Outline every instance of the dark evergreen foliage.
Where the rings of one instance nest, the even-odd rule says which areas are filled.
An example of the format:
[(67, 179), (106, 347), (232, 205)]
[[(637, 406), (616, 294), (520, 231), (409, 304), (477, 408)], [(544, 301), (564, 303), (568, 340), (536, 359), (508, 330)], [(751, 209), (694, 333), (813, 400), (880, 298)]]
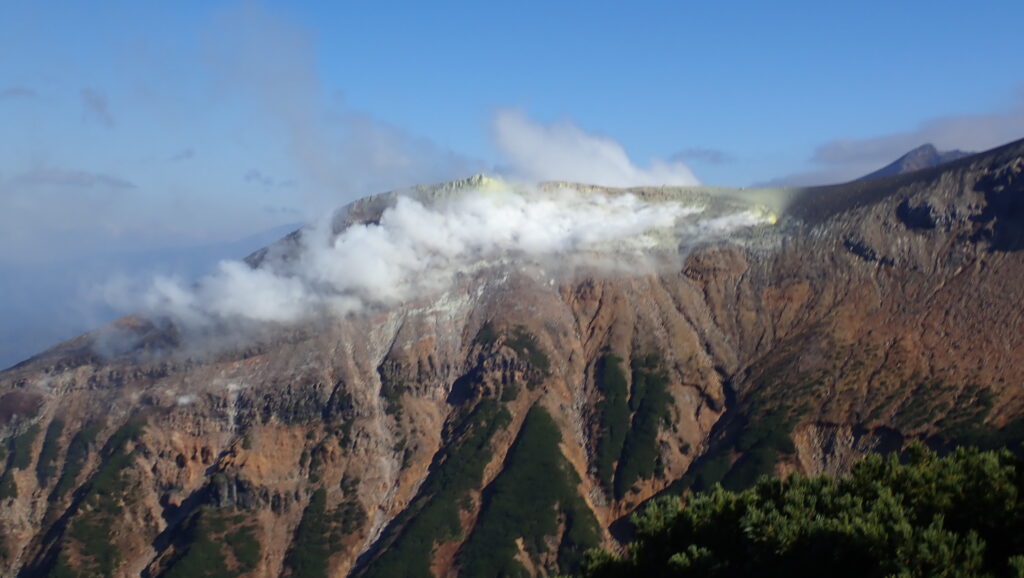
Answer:
[[(100, 452), (101, 466), (83, 488), (83, 495), (78, 508), (78, 514), (72, 522), (65, 547), (72, 543), (77, 544), (80, 567), (89, 575), (109, 576), (115, 574), (122, 561), (121, 552), (110, 542), (110, 530), (121, 517), (123, 504), (132, 501), (131, 480), (127, 473), (134, 458), (127, 445), (142, 434), (146, 423), (141, 420), (131, 419), (111, 435)], [(59, 573), (65, 570), (63, 563), (65, 559), (63, 551), (54, 570)]]
[(27, 469), (32, 462), (32, 446), (40, 431), (38, 424), (33, 424), (23, 433), (14, 437), (11, 442), (9, 458), (10, 464), (10, 468), (21, 470)]
[(56, 469), (55, 462), (57, 458), (59, 448), (58, 443), (60, 437), (63, 431), (64, 423), (61, 419), (54, 419), (48, 426), (40, 453), (36, 468), (37, 478), (41, 487), (45, 487), (50, 481), (56, 473)]
[(421, 489), (420, 494), (392, 525), (387, 534), (380, 542), (384, 549), (378, 559), (371, 561), (364, 575), (384, 577), (398, 576), (417, 577), (431, 577), (430, 566), (432, 553), (438, 543), (460, 536), (462, 531), (460, 516), (472, 491), (480, 487), (484, 469), (491, 458), (490, 442), (494, 434), (507, 426), (510, 420), (507, 410), (494, 399), (483, 399), (463, 422), (443, 460), (437, 463)]
[(74, 488), (76, 482), (83, 469), (88, 457), (89, 450), (102, 428), (100, 424), (96, 423), (84, 426), (72, 439), (69, 444), (62, 474), (50, 499), (60, 499), (69, 491)]
[(621, 365), (623, 360), (614, 354), (606, 354), (599, 359), (595, 367), (595, 382), (603, 398), (596, 406), (599, 429), (597, 438), (596, 461), (598, 478), (607, 492), (611, 492), (615, 465), (621, 454), (630, 423), (630, 411), (627, 398), (628, 392), (627, 377)]
[(917, 444), (906, 451), (903, 464), (894, 456), (870, 455), (858, 464), (849, 475), (838, 478), (793, 476), (786, 480), (763, 478), (754, 487), (735, 494), (716, 485), (711, 491), (689, 495), (683, 508), (676, 497), (655, 499), (642, 513), (634, 516), (636, 536), (623, 557), (592, 549), (583, 575), (590, 577), (655, 576), (732, 577), (760, 575), (865, 577), (904, 576), (1021, 576), (1024, 561), (1024, 463), (1008, 451), (957, 450), (945, 459)]
[(209, 507), (203, 507), (192, 519), (185, 532), (187, 546), (183, 554), (171, 565), (163, 576), (167, 578), (230, 578), (255, 569), (260, 560), (260, 546), (254, 534), (254, 525), (245, 524), (247, 518), (245, 514), (238, 514), (231, 516), (226, 512)]
[(660, 453), (657, 436), (662, 423), (668, 415), (671, 397), (667, 389), (668, 377), (661, 365), (660, 358), (653, 354), (634, 360), (632, 364), (633, 392), (629, 403), (636, 408), (631, 427), (626, 436), (615, 476), (614, 487), (616, 497), (621, 500), (639, 478), (650, 479), (658, 472)]
[(327, 575), (329, 558), (334, 549), (334, 533), (326, 512), (326, 491), (321, 488), (314, 492), (309, 503), (304, 512), (285, 562), (285, 567), (289, 570), (288, 575), (295, 578), (313, 578)]
[(32, 462), (32, 446), (40, 430), (39, 425), (33, 424), (25, 431), (8, 440), (5, 454), (6, 462), (3, 475), (0, 479), (0, 500), (10, 498), (16, 498), (18, 494), (17, 485), (13, 476), (13, 470), (25, 470)]
[(544, 374), (547, 375), (550, 368), (550, 361), (548, 357), (540, 347), (535, 336), (531, 334), (523, 327), (518, 326), (513, 329), (511, 334), (507, 339), (505, 344), (512, 349), (521, 357)]
[(516, 559), (518, 539), (531, 557), (549, 550), (547, 543), (549, 538), (558, 536), (561, 524), (565, 528), (557, 552), (557, 568), (548, 568), (553, 572), (578, 570), (584, 550), (599, 544), (599, 532), (596, 520), (576, 490), (581, 480), (559, 450), (561, 435), (557, 425), (546, 410), (536, 404), (525, 419), (519, 436), (510, 451), (501, 474), (486, 491), (483, 505), (476, 525), (460, 554), (461, 576), (527, 576), (527, 571)]

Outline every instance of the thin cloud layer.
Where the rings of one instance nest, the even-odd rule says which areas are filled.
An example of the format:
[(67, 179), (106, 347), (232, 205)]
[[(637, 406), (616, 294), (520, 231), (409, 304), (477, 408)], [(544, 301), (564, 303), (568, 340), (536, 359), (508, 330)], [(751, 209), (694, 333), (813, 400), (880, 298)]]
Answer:
[(671, 157), (672, 161), (685, 162), (690, 161), (715, 165), (729, 164), (736, 160), (734, 156), (725, 151), (717, 149), (704, 147), (695, 147), (680, 151)]
[(167, 158), (171, 162), (180, 162), (189, 160), (193, 159), (196, 155), (195, 150), (190, 147), (181, 150)]
[(222, 11), (205, 39), (205, 52), (208, 62), (220, 80), (220, 89), (230, 98), (238, 98), (255, 107), (278, 141), (283, 143), (297, 173), (273, 179), (275, 183), (294, 180), (301, 181), (304, 207), (311, 217), (368, 194), (424, 183), (444, 181), (480, 172), (483, 164), (348, 107), (342, 101), (325, 99), (334, 89), (325, 85), (317, 72), (314, 40), (306, 29), (256, 3), (245, 3)]
[(622, 145), (610, 138), (589, 133), (569, 122), (544, 125), (533, 121), (520, 111), (507, 110), (496, 113), (493, 124), (496, 146), (504, 158), (509, 176), (530, 181), (567, 181), (618, 187), (670, 185), (684, 186), (700, 184), (686, 165), (680, 161), (652, 160), (647, 168), (639, 167), (632, 162)]
[(792, 174), (766, 183), (772, 185), (801, 186), (827, 184), (849, 181), (874, 171), (897, 159), (914, 148), (930, 143), (941, 151), (956, 150), (980, 152), (1024, 137), (1024, 97), (1016, 105), (1001, 113), (947, 116), (929, 120), (914, 130), (862, 139), (836, 139), (820, 145), (813, 154), (811, 161), (821, 168), (810, 171)]
[(48, 186), (87, 188), (131, 189), (136, 188), (134, 184), (122, 178), (112, 175), (80, 170), (57, 168), (37, 168), (18, 175), (11, 179), (11, 185), (25, 187)]
[(96, 90), (89, 88), (85, 88), (80, 91), (80, 95), (85, 112), (87, 117), (98, 122), (102, 125), (108, 128), (112, 128), (115, 123), (105, 96)]
[(38, 93), (31, 88), (19, 86), (12, 86), (0, 90), (0, 100), (32, 99), (38, 98)]
[(244, 182), (269, 188), (278, 187), (288, 187), (294, 185), (294, 182), (289, 180), (279, 180), (256, 169), (249, 169), (243, 176)]

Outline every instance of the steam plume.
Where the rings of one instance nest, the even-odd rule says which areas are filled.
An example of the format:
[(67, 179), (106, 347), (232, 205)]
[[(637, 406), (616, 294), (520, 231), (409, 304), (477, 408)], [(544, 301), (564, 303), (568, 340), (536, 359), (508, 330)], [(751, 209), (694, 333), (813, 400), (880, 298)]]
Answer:
[[(763, 222), (766, 216), (755, 212), (737, 212), (712, 218), (703, 218), (704, 207), (676, 202), (650, 202), (631, 194), (580, 193), (570, 189), (542, 193), (532, 189), (516, 189), (495, 182), (486, 190), (468, 191), (431, 204), (409, 197), (400, 197), (373, 222), (350, 225), (335, 236), (328, 220), (304, 232), (298, 253), (285, 260), (269, 261), (254, 269), (239, 261), (223, 261), (215, 272), (191, 287), (176, 279), (158, 278), (143, 294), (139, 307), (153, 315), (168, 316), (189, 327), (203, 327), (236, 321), (289, 323), (315, 314), (343, 315), (396, 306), (426, 296), (436, 295), (451, 286), (458, 274), (495, 266), (539, 265), (542, 269), (557, 258), (560, 269), (571, 260), (591, 266), (623, 266), (658, 251), (676, 254), (680, 247)], [(124, 300), (124, 291), (112, 297)]]

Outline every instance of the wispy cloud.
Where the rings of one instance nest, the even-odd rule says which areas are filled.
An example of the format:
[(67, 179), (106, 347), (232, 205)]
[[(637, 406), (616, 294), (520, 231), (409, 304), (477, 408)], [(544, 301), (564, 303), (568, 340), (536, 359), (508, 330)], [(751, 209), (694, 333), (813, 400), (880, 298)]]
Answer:
[(104, 242), (110, 242), (139, 219), (137, 213), (133, 218), (131, 204), (136, 187), (133, 183), (122, 177), (100, 172), (52, 166), (42, 166), (17, 173), (6, 179), (0, 179), (0, 263), (29, 263), (75, 255), (80, 257)]
[(715, 165), (729, 164), (735, 162), (735, 157), (731, 154), (725, 151), (713, 148), (699, 147), (693, 147), (680, 151), (670, 157), (671, 160), (681, 162), (694, 162)]
[(286, 148), (303, 185), (306, 207), (310, 217), (367, 194), (427, 182), (443, 181), (482, 171), (484, 164), (455, 153), (425, 138), (419, 138), (401, 129), (349, 108), (342, 102), (325, 97), (334, 92), (334, 87), (326, 87), (317, 73), (314, 38), (301, 26), (257, 3), (245, 3), (222, 11), (206, 38), (206, 53), (228, 97), (239, 97), (256, 106)]
[(504, 110), (497, 113), (494, 120), (494, 134), (497, 147), (507, 162), (506, 169), (513, 177), (536, 181), (563, 180), (611, 186), (668, 185), (692, 185), (700, 183), (687, 166), (679, 161), (651, 160), (648, 167), (639, 167), (631, 160), (622, 145), (608, 137), (589, 133), (567, 121), (546, 125), (535, 122), (518, 110)]
[(12, 86), (0, 90), (0, 100), (32, 99), (38, 98), (38, 93), (33, 89), (21, 86)]
[(194, 158), (196, 154), (193, 148), (189, 147), (182, 150), (170, 156), (168, 160), (172, 162), (180, 162), (192, 159)]
[(93, 119), (108, 128), (113, 127), (115, 123), (106, 98), (102, 93), (90, 88), (85, 88), (80, 91), (81, 100), (87, 118)]
[(772, 181), (768, 184), (799, 186), (842, 182), (857, 178), (880, 168), (920, 145), (931, 143), (941, 150), (959, 150), (980, 152), (1024, 137), (1024, 95), (1015, 105), (1004, 111), (990, 114), (956, 115), (940, 117), (924, 122), (914, 130), (860, 139), (836, 139), (818, 146), (809, 160), (818, 167), (810, 171), (788, 175)]
[(256, 169), (249, 169), (243, 176), (244, 182), (269, 188), (294, 186), (294, 180), (279, 180)]
[(100, 188), (119, 189), (132, 189), (137, 188), (134, 184), (122, 178), (112, 175), (81, 170), (58, 168), (38, 168), (17, 175), (11, 179), (11, 184), (24, 187), (44, 186)]

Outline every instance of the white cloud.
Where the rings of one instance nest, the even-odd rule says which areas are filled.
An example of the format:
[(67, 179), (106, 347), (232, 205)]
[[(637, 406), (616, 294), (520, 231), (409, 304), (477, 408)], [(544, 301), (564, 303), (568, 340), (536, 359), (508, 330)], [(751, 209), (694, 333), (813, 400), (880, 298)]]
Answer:
[(568, 121), (544, 126), (531, 120), (520, 111), (506, 110), (497, 112), (493, 123), (496, 145), (507, 163), (510, 176), (531, 181), (549, 181), (558, 180), (619, 187), (650, 185), (695, 185), (700, 183), (687, 166), (679, 161), (652, 160), (647, 168), (638, 167), (631, 160), (622, 145), (610, 138), (588, 133)]
[(222, 11), (204, 40), (205, 52), (223, 90), (230, 98), (254, 107), (276, 141), (284, 144), (286, 152), (297, 173), (270, 180), (257, 169), (250, 171), (255, 181), (278, 185), (298, 180), (307, 215), (312, 219), (321, 213), (365, 195), (423, 183), (445, 181), (479, 172), (484, 167), (479, 161), (459, 155), (426, 138), (420, 137), (347, 106), (340, 99), (327, 97), (336, 91), (322, 81), (316, 66), (315, 38), (299, 24), (257, 3), (242, 3)]
[(291, 322), (313, 315), (341, 315), (396, 306), (424, 296), (436, 295), (450, 287), (457, 273), (493, 266), (529, 263), (559, 271), (575, 260), (593, 266), (633, 267), (656, 249), (675, 255), (683, 247), (765, 222), (765, 215), (742, 211), (706, 218), (703, 208), (672, 202), (651, 203), (633, 195), (582, 194), (570, 189), (540, 192), (503, 186), (499, 190), (471, 191), (429, 205), (408, 197), (400, 197), (373, 223), (355, 223), (334, 236), (328, 221), (305, 232), (299, 253), (287, 259), (266, 262), (255, 270), (242, 262), (224, 261), (216, 272), (191, 287), (175, 279), (159, 278), (148, 289), (123, 288), (108, 295), (123, 306), (132, 294), (143, 294), (141, 302), (129, 303), (154, 316), (168, 316), (187, 327), (202, 328), (232, 323)]

